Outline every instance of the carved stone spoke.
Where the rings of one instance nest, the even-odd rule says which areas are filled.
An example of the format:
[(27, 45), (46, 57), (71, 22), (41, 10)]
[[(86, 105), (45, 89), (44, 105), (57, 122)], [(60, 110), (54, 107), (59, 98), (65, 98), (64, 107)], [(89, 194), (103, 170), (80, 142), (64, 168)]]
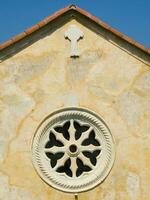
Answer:
[(59, 140), (64, 144), (65, 144), (69, 141), (65, 138), (64, 137), (61, 133), (56, 132), (53, 128), (52, 130), (55, 135), (57, 140)]
[(55, 168), (53, 169), (56, 169), (61, 166), (64, 166), (65, 163), (68, 158), (68, 155), (65, 153), (63, 157), (57, 161), (57, 164)]
[(70, 169), (72, 170), (73, 177), (76, 177), (77, 166), (76, 161), (76, 157), (72, 157), (71, 160), (71, 165)]
[(80, 136), (79, 140), (77, 140), (78, 145), (79, 144), (82, 144), (83, 141), (88, 138), (89, 135), (93, 128), (91, 126), (87, 131), (83, 133), (81, 137)]
[(81, 146), (80, 149), (82, 151), (86, 151), (93, 152), (95, 150), (101, 150), (103, 148), (101, 146), (95, 147), (94, 145), (91, 145), (87, 146)]
[(44, 151), (45, 153), (48, 152), (55, 154), (59, 152), (65, 152), (66, 150), (66, 148), (64, 147), (57, 147), (55, 146), (51, 148), (45, 148)]
[(88, 166), (92, 169), (95, 167), (91, 164), (90, 160), (81, 154), (80, 155), (79, 157), (82, 161), (83, 159), (84, 164)]
[(70, 136), (70, 142), (73, 143), (75, 142), (75, 133), (76, 131), (73, 124), (73, 120), (70, 120), (70, 126), (69, 130)]

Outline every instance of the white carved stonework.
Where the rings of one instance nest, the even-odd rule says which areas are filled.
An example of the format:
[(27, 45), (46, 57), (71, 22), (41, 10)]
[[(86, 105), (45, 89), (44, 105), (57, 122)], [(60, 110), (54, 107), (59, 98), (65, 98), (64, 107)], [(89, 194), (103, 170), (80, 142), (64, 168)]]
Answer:
[(66, 39), (68, 39), (71, 43), (71, 51), (70, 56), (73, 57), (79, 57), (78, 44), (77, 46), (78, 41), (84, 37), (84, 33), (75, 26), (77, 25), (70, 25), (69, 29), (66, 31), (64, 35)]
[(109, 173), (112, 167), (114, 160), (115, 155), (113, 138), (109, 130), (103, 120), (98, 116), (94, 113), (88, 110), (81, 108), (68, 108), (59, 110), (49, 115), (40, 125), (36, 131), (33, 141), (32, 147), (33, 159), (33, 163), (39, 175), (46, 183), (55, 188), (67, 192), (76, 193), (86, 191), (92, 189), (103, 181)]

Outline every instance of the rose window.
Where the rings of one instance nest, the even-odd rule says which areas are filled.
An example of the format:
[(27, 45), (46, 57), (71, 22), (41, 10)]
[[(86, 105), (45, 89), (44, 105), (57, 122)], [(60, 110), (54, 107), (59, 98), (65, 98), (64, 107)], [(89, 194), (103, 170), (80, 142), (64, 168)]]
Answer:
[(44, 120), (40, 125), (37, 130), (33, 140), (32, 150), (33, 154), (33, 161), (35, 168), (42, 179), (47, 183), (53, 187), (60, 190), (67, 192), (80, 192), (88, 190), (94, 187), (103, 181), (108, 174), (113, 164), (114, 158), (114, 145), (112, 136), (109, 130), (106, 125), (100, 117), (90, 111), (84, 109), (78, 108), (67, 108), (53, 113)]
[(67, 176), (72, 177), (78, 177), (84, 173), (84, 172), (88, 172), (92, 170), (96, 164), (97, 162), (97, 157), (100, 155), (101, 149), (100, 143), (96, 137), (94, 129), (90, 126), (86, 124), (82, 124), (82, 125), (76, 120), (71, 120), (67, 121), (61, 125), (55, 127), (51, 129), (49, 135), (49, 139), (45, 146), (45, 152), (46, 156), (50, 159), (50, 164), (52, 168), (56, 168), (56, 172), (61, 173), (65, 173)]

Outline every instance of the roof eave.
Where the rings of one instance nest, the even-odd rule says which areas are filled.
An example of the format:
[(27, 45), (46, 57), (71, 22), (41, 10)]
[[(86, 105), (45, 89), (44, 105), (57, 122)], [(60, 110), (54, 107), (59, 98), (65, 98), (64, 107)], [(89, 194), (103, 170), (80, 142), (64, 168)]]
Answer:
[(125, 41), (138, 48), (144, 52), (148, 54), (150, 54), (150, 49), (145, 47), (122, 33), (111, 27), (107, 24), (103, 22), (96, 17), (92, 15), (84, 10), (74, 5), (70, 5), (58, 11), (52, 15), (47, 17), (41, 21), (30, 28), (25, 30), (25, 31), (19, 34), (7, 41), (1, 44), (0, 45), (0, 51), (5, 49), (19, 41), (30, 35), (36, 31), (43, 27), (52, 21), (56, 19), (67, 12), (71, 10), (74, 10), (78, 12), (94, 22), (115, 35)]

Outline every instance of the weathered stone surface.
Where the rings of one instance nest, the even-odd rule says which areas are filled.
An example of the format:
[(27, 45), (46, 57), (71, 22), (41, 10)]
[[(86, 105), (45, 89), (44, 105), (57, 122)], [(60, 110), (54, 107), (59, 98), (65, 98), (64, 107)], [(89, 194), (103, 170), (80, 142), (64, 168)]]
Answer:
[[(39, 40), (6, 60), (0, 64), (0, 171), (0, 199), (6, 200), (10, 199), (21, 200), (19, 199), (33, 200), (50, 200), (48, 199), (59, 200), (74, 199), (74, 196), (59, 192), (48, 186), (42, 181), (36, 173), (33, 167), (31, 157), (31, 144), (36, 129), (40, 122), (49, 114), (57, 109), (69, 106), (81, 106), (92, 110), (99, 114), (107, 123), (116, 141), (116, 159), (114, 167), (112, 171), (102, 185), (87, 193), (79, 194), (79, 200), (136, 200), (148, 200), (150, 196), (150, 192), (149, 188), (150, 182), (150, 135), (150, 71), (146, 64), (137, 59), (123, 50), (74, 20), (72, 20), (52, 33)], [(80, 58), (76, 59), (69, 58), (70, 44), (64, 38), (64, 33), (71, 24), (76, 24), (85, 34), (84, 40), (80, 40), (79, 44), (80, 54)]]
[(129, 173), (128, 175), (127, 182), (127, 193), (128, 193), (130, 198), (134, 200), (134, 199), (138, 199), (138, 198), (140, 194), (140, 181), (139, 176), (133, 173)]

